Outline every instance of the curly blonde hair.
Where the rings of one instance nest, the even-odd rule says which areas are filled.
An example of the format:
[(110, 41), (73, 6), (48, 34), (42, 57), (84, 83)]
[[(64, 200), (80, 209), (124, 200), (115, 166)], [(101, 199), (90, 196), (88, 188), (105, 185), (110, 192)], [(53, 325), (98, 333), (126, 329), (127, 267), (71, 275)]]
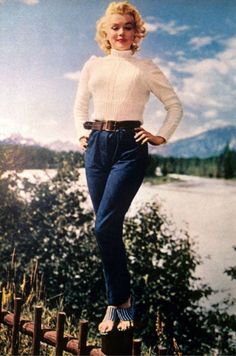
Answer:
[(96, 34), (95, 39), (102, 50), (108, 55), (111, 51), (111, 46), (109, 42), (106, 37), (107, 37), (106, 29), (108, 18), (111, 14), (129, 15), (133, 16), (135, 25), (135, 34), (134, 43), (130, 46), (133, 53), (138, 50), (141, 39), (145, 37), (146, 33), (146, 29), (144, 25), (144, 22), (139, 12), (134, 5), (131, 4), (127, 1), (122, 1), (120, 2), (114, 2), (110, 3), (105, 12), (105, 15), (98, 20), (96, 26)]

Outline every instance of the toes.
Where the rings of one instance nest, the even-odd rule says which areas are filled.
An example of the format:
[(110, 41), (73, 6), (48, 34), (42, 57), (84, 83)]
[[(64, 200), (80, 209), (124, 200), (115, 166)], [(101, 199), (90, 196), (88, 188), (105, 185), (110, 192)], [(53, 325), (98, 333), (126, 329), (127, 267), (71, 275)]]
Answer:
[(114, 325), (113, 321), (112, 323), (103, 322), (101, 323), (100, 323), (98, 328), (99, 332), (103, 335), (105, 335), (112, 330), (112, 329)]
[(123, 321), (119, 323), (117, 327), (118, 330), (120, 331), (124, 331), (128, 330), (133, 327), (134, 323), (133, 325), (133, 321)]

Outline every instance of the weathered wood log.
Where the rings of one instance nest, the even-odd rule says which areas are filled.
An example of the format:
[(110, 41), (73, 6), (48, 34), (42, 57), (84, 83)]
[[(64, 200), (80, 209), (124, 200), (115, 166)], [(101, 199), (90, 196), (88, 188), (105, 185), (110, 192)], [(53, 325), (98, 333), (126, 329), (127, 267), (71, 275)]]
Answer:
[(18, 355), (19, 343), (19, 333), (20, 319), (21, 309), (22, 299), (20, 298), (15, 298), (14, 303), (14, 308), (13, 323), (13, 327), (11, 345), (11, 355), (14, 356)]
[(0, 315), (2, 311), (2, 290), (0, 290)]
[(2, 313), (6, 314), (4, 315), (3, 316), (3, 324), (10, 326), (8, 327), (13, 327), (14, 321), (14, 315), (13, 313), (3, 312)]
[(2, 290), (0, 290), (0, 328), (1, 330), (2, 316)]
[(133, 328), (128, 329), (130, 330), (122, 331), (118, 331), (116, 327), (114, 327), (112, 331), (111, 331), (106, 335), (102, 335), (102, 352), (106, 355), (116, 355), (116, 356), (120, 355), (124, 356), (125, 355), (127, 356), (132, 355), (133, 337)]
[(79, 324), (78, 342), (78, 349), (77, 356), (84, 355), (86, 355), (87, 336), (88, 332), (88, 321), (84, 320), (81, 320)]
[(167, 355), (167, 348), (164, 347), (159, 345), (159, 346), (156, 347), (155, 351), (157, 355)]
[(141, 348), (142, 340), (140, 339), (135, 339), (133, 340), (133, 344), (132, 355), (135, 356), (140, 356), (141, 354)]
[(57, 326), (57, 331), (48, 328), (41, 325), (41, 321), (42, 307), (36, 307), (34, 322), (20, 317), (21, 309), (21, 298), (15, 298), (15, 310), (14, 314), (7, 311), (1, 310), (0, 315), (0, 322), (14, 330), (14, 339), (16, 342), (13, 350), (13, 337), (12, 340), (12, 355), (17, 355), (18, 351), (18, 344), (19, 332), (27, 335), (33, 338), (32, 353), (35, 356), (40, 354), (40, 342), (43, 342), (56, 348), (56, 355), (62, 355), (63, 351), (67, 351), (74, 355), (81, 356), (87, 355), (94, 356), (117, 355), (130, 355), (137, 356), (141, 354), (141, 340), (133, 340), (133, 329), (123, 332), (118, 331), (116, 328), (108, 335), (102, 337), (102, 348), (96, 348), (91, 345), (87, 345), (88, 322), (85, 320), (80, 320), (78, 338), (77, 339), (70, 335), (66, 334), (64, 336), (64, 329), (65, 313), (58, 313)]
[(5, 324), (4, 319), (7, 314), (8, 314), (10, 313), (4, 310), (2, 310), (0, 314), (0, 323)]
[(42, 313), (42, 307), (40, 306), (35, 306), (34, 320), (33, 327), (34, 327), (33, 332), (32, 352), (32, 356), (38, 356), (40, 353), (40, 341), (42, 337), (42, 329), (41, 325)]
[(96, 348), (98, 349), (93, 349), (91, 350), (89, 355), (92, 356), (107, 356), (102, 352), (101, 348)]
[(25, 334), (32, 337), (34, 333), (34, 323), (30, 321), (24, 320), (24, 319), (20, 321), (20, 331)]
[[(41, 326), (41, 341), (51, 346), (55, 347), (56, 343), (56, 331), (46, 327)], [(79, 340), (72, 336), (65, 333), (64, 338), (64, 351), (68, 351), (77, 356), (79, 345)], [(34, 335), (35, 323), (32, 322), (26, 319), (20, 318), (20, 325), (19, 329), (22, 333), (32, 337)], [(13, 327), (14, 314), (6, 311), (2, 311), (0, 318), (1, 322), (5, 325), (11, 328)], [(99, 353), (98, 349), (91, 345), (86, 347), (86, 354), (90, 355), (89, 354), (92, 350)], [(82, 345), (85, 344), (84, 337), (82, 337)], [(38, 355), (37, 354), (34, 350), (34, 355)], [(82, 333), (84, 336), (84, 329)], [(84, 321), (81, 322), (84, 323)]]
[(62, 356), (64, 348), (64, 325), (66, 317), (66, 314), (63, 312), (59, 312), (57, 316), (56, 334), (56, 348), (55, 355), (58, 356)]

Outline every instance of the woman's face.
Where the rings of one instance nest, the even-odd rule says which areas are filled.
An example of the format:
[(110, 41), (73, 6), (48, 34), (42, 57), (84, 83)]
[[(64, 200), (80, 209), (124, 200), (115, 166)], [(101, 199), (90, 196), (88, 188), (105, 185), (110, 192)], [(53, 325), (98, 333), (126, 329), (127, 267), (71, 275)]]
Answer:
[(121, 51), (130, 49), (135, 37), (135, 24), (133, 16), (126, 14), (122, 15), (118, 14), (113, 14), (109, 16), (106, 32), (107, 32), (107, 39), (110, 43), (112, 49), (120, 50)]

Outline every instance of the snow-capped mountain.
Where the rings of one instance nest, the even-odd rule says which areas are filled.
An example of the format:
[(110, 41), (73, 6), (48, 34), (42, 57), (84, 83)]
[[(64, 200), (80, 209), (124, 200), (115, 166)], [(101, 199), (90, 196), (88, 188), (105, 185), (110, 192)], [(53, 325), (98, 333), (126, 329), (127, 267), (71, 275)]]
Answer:
[(63, 142), (59, 140), (56, 140), (49, 144), (48, 144), (44, 146), (52, 150), (57, 151), (77, 151), (79, 150), (79, 146), (72, 143), (73, 142), (67, 141)]
[(46, 144), (45, 145), (34, 140), (35, 139), (28, 138), (24, 138), (22, 135), (18, 134), (13, 134), (9, 137), (1, 140), (0, 144), (21, 145), (28, 146), (34, 146), (45, 147), (51, 150), (60, 152), (61, 151), (78, 151), (79, 149), (78, 145), (76, 145), (68, 141), (64, 142), (59, 140), (53, 141), (52, 143)]
[(194, 136), (179, 140), (169, 144), (158, 147), (152, 146), (151, 151), (153, 153), (164, 156), (183, 157), (187, 158), (190, 157), (194, 157), (205, 158), (219, 155), (225, 148), (227, 143), (231, 149), (236, 150), (236, 126), (232, 125), (227, 126), (221, 127), (206, 131), (200, 134)]
[(3, 144), (8, 144), (12, 145), (16, 144), (18, 145), (35, 146), (40, 146), (40, 144), (33, 139), (31, 138), (24, 138), (22, 135), (18, 134), (13, 134), (7, 138), (1, 140), (0, 143)]
[[(195, 157), (204, 158), (219, 155), (223, 151), (227, 144), (228, 144), (231, 149), (236, 150), (236, 126), (230, 125), (209, 130), (197, 135), (183, 139), (164, 145), (157, 147), (150, 145), (150, 153), (164, 156), (183, 157)], [(44, 147), (56, 151), (79, 151), (79, 146), (68, 141), (65, 142), (58, 140), (46, 145), (41, 144), (30, 138), (25, 138), (18, 134), (12, 134), (10, 137), (0, 141), (0, 144), (15, 144), (29, 146), (35, 146)]]

